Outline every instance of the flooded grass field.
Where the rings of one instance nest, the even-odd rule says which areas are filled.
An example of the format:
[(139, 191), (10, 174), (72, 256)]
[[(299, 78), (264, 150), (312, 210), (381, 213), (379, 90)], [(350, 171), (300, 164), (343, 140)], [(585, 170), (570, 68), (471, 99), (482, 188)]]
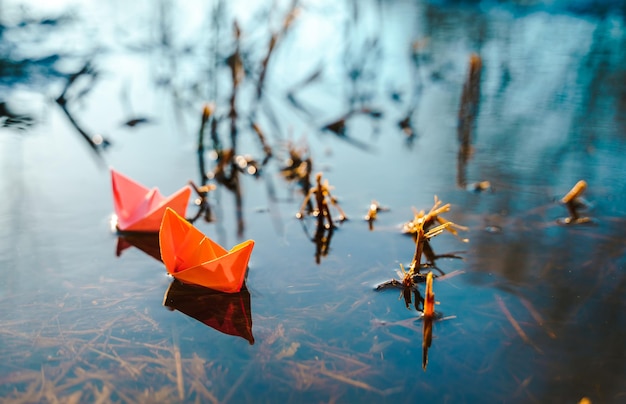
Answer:
[[(0, 340), (0, 396), (3, 402), (571, 402), (616, 403), (626, 401), (626, 32), (624, 3), (604, 1), (365, 1), (183, 2), (147, 0), (130, 5), (123, 1), (49, 4), (7, 1), (0, 3)], [(230, 295), (184, 284), (166, 274), (156, 234), (121, 234), (112, 229), (113, 204), (110, 167), (168, 196), (191, 181), (194, 188), (186, 216), (201, 231), (227, 249), (249, 238), (255, 241), (244, 290)], [(587, 187), (567, 204), (562, 199), (582, 179)], [(431, 271), (434, 314), (426, 284)], [(450, 206), (429, 216), (432, 207)]]

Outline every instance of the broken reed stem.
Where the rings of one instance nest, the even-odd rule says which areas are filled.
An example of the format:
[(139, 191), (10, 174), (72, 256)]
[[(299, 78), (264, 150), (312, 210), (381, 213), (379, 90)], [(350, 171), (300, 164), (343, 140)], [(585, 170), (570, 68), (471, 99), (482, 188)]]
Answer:
[(448, 221), (446, 221), (446, 222), (430, 229), (424, 234), (424, 237), (426, 241), (442, 233), (442, 232), (450, 227), (452, 227), (453, 223)]
[(444, 217), (437, 216), (436, 218), (437, 222), (441, 225), (446, 225), (445, 229), (447, 230), (462, 241), (467, 242), (470, 240), (466, 238), (461, 240), (459, 235), (458, 230), (464, 231), (468, 231), (469, 229), (468, 227), (459, 225), (449, 221), (443, 218)]
[(447, 204), (442, 206), (435, 209), (435, 207), (425, 216), (424, 221), (425, 223), (432, 222), (433, 218), (438, 218), (440, 214), (445, 213), (450, 211), (451, 204), (449, 203)]
[(452, 225), (452, 222), (447, 222), (445, 223), (430, 229), (426, 234), (423, 228), (426, 221), (424, 220), (420, 223), (418, 223), (418, 229), (415, 242), (416, 243), (416, 247), (413, 259), (410, 266), (410, 271), (415, 273), (419, 273), (421, 265), (421, 259), (424, 252), (424, 244), (431, 238), (436, 236)]
[(373, 200), (372, 201), (369, 207), (368, 212), (365, 216), (364, 219), (368, 222), (369, 230), (371, 231), (375, 230), (373, 225), (375, 220), (376, 220), (378, 211), (379, 211), (380, 207), (377, 201)]
[(574, 186), (561, 200), (562, 203), (565, 204), (571, 203), (574, 199), (580, 196), (586, 190), (587, 186), (587, 182), (583, 180), (579, 180)]
[(420, 225), (418, 229), (416, 240), (416, 247), (413, 259), (411, 265), (410, 269), (411, 271), (419, 273), (420, 269), (421, 262), (421, 258), (423, 253), (424, 244), (425, 240), (423, 227)]
[(217, 187), (213, 184), (207, 185), (203, 185), (199, 187), (192, 181), (188, 181), (188, 185), (192, 187), (196, 193), (200, 198), (206, 198), (209, 192), (215, 190), (216, 188)]
[(424, 303), (423, 312), (424, 317), (430, 317), (432, 318), (434, 314), (435, 296), (432, 290), (433, 278), (433, 272), (428, 272), (426, 279), (426, 286)]
[(577, 198), (583, 194), (587, 187), (587, 183), (583, 180), (579, 180), (574, 186), (561, 200), (562, 203), (565, 204), (570, 216), (569, 218), (564, 219), (564, 223), (583, 223), (589, 221), (589, 218), (580, 218), (578, 211), (579, 206), (575, 203)]

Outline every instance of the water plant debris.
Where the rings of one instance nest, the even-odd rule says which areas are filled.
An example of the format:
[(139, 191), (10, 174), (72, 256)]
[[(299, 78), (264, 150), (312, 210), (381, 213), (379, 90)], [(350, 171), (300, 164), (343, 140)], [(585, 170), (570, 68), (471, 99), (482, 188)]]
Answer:
[(316, 203), (316, 207), (313, 211), (312, 214), (318, 218), (318, 222), (321, 224), (325, 223), (326, 226), (333, 227), (334, 225), (329, 208), (329, 204), (333, 205), (339, 212), (339, 221), (342, 222), (348, 219), (339, 205), (336, 198), (329, 192), (332, 188), (329, 184), (328, 180), (322, 181), (322, 173), (316, 173), (316, 185), (310, 189), (303, 202), (299, 211), (296, 216), (297, 218), (302, 219), (309, 202), (313, 196)]
[(581, 216), (579, 211), (583, 209), (587, 208), (587, 204), (582, 197), (582, 195), (587, 188), (587, 183), (583, 180), (579, 180), (572, 188), (560, 201), (563, 204), (567, 207), (570, 216), (559, 220), (559, 222), (565, 224), (581, 224), (590, 222), (591, 218)]
[(464, 242), (468, 242), (469, 240), (465, 238), (460, 238), (458, 231), (468, 231), (467, 227), (459, 225), (449, 221), (441, 216), (442, 214), (450, 211), (451, 206), (449, 203), (442, 206), (442, 202), (436, 195), (434, 198), (434, 204), (427, 214), (424, 210), (418, 211), (414, 209), (414, 219), (403, 224), (402, 228), (402, 232), (406, 234), (411, 234), (415, 241), (420, 228), (428, 232), (436, 222), (441, 225), (449, 223), (443, 228)]
[(423, 370), (426, 370), (428, 359), (428, 351), (432, 343), (432, 326), (435, 313), (434, 309), (435, 301), (435, 296), (432, 289), (433, 279), (433, 272), (428, 272), (426, 279), (426, 286), (424, 302), (423, 319), (423, 336), (422, 347), (423, 351), (422, 356), (422, 366)]
[[(378, 285), (374, 290), (378, 291), (393, 288), (401, 289), (401, 296), (409, 310), (412, 304), (416, 311), (420, 311), (423, 322), (422, 349), (422, 369), (426, 370), (428, 359), (428, 351), (432, 343), (433, 322), (438, 315), (434, 310), (435, 300), (433, 289), (433, 281), (435, 276), (432, 270), (425, 274), (421, 272), (422, 268), (434, 267), (434, 261), (437, 257), (430, 246), (429, 240), (447, 230), (459, 239), (458, 230), (467, 230), (465, 226), (460, 226), (439, 216), (450, 210), (450, 204), (443, 205), (435, 195), (433, 207), (426, 214), (424, 211), (414, 212), (414, 219), (403, 226), (403, 232), (414, 236), (415, 248), (413, 258), (407, 271), (401, 263), (398, 273), (401, 280), (392, 279)], [(423, 298), (418, 288), (418, 283), (426, 283), (425, 292)], [(422, 258), (425, 254), (428, 263), (422, 264)], [(460, 258), (449, 253), (448, 257), (455, 258)], [(443, 271), (435, 267), (443, 275)], [(465, 243), (468, 239), (462, 239)]]
[[(456, 224), (443, 218), (440, 215), (450, 210), (450, 204), (446, 204), (442, 206), (442, 202), (435, 196), (433, 205), (427, 214), (423, 211), (415, 212), (413, 220), (404, 224), (402, 230), (403, 232), (414, 236), (415, 244), (415, 250), (412, 260), (407, 271), (401, 263), (401, 272), (397, 272), (401, 280), (392, 279), (383, 283), (378, 285), (375, 290), (379, 291), (390, 288), (398, 288), (402, 290), (401, 295), (404, 299), (407, 308), (410, 308), (412, 302), (417, 311), (423, 311), (427, 308), (420, 310), (420, 303), (425, 302), (417, 287), (418, 283), (426, 282), (428, 276), (433, 276), (431, 271), (426, 275), (421, 273), (421, 270), (424, 265), (428, 267), (433, 265), (432, 261), (434, 260), (436, 256), (430, 247), (429, 240), (446, 230), (459, 238), (458, 234), (458, 230), (467, 230), (467, 228)], [(421, 261), (423, 255), (426, 255), (429, 262), (423, 265)], [(451, 255), (452, 258), (458, 258), (457, 256)], [(468, 242), (467, 238), (461, 241)], [(444, 272), (437, 268), (442, 274)], [(435, 222), (440, 224), (435, 226)]]
[(372, 200), (372, 201), (369, 206), (368, 213), (364, 216), (364, 220), (368, 222), (370, 232), (374, 230), (373, 224), (377, 217), (378, 212), (387, 211), (390, 209), (383, 207), (375, 200)]

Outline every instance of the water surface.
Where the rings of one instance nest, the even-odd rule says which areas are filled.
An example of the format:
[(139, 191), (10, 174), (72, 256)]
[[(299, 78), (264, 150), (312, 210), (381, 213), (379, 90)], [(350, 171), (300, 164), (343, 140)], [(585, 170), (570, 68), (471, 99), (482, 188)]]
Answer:
[[(268, 63), (262, 97), (256, 101), (256, 88), (271, 33), (280, 31), (289, 3), (162, 3), (61, 5), (47, 9), (7, 2), (1, 15), (2, 100), (19, 119), (4, 116), (0, 137), (0, 267), (5, 272), (0, 287), (1, 395), (8, 402), (96, 401), (149, 402), (277, 402), (388, 402), (563, 401), (621, 402), (626, 394), (623, 344), (626, 337), (625, 217), (625, 42), (623, 9), (580, 3), (579, 7), (461, 2), (301, 2), (297, 17), (276, 46)], [(241, 174), (241, 217), (237, 216), (235, 195), (221, 185), (210, 199), (215, 222), (196, 221), (198, 228), (228, 248), (249, 237), (256, 241), (247, 281), (253, 339), (226, 334), (162, 303), (171, 283), (162, 263), (134, 246), (117, 253), (118, 237), (108, 226), (112, 208), (108, 165), (169, 195), (190, 180), (199, 182), (197, 139), (203, 103), (215, 102), (217, 114), (224, 117), (218, 132), (226, 148), (231, 146), (228, 112), (233, 83), (226, 60), (235, 50), (233, 20), (241, 29), (240, 47), (246, 75), (238, 91), (237, 152), (263, 160), (263, 151), (248, 122), (255, 119), (275, 153), (258, 178)], [(427, 370), (422, 370), (422, 323), (416, 310), (407, 310), (397, 291), (373, 292), (373, 288), (412, 260), (414, 244), (399, 228), (413, 217), (412, 207), (429, 210), (435, 195), (453, 206), (446, 218), (468, 227), (466, 244), (446, 233), (432, 242), (436, 254), (460, 252), (464, 260), (440, 259), (437, 267), (454, 276), (434, 281), (437, 309), (445, 319), (435, 322)], [(303, 196), (279, 175), (288, 138), (308, 145), (315, 172), (324, 172), (349, 219), (333, 232), (328, 253), (316, 262), (315, 221), (295, 219)], [(481, 56), (480, 102), (470, 136), (471, 153), (461, 157), (457, 127), (459, 106), (471, 53)], [(558, 226), (567, 211), (558, 201), (580, 179), (587, 181), (592, 225)], [(63, 91), (70, 76), (89, 62), (96, 74), (82, 74), (67, 92), (67, 109), (84, 133), (104, 136), (112, 146), (93, 150), (55, 100)], [(391, 209), (379, 214), (372, 232), (362, 219), (372, 198)], [(367, 108), (377, 114), (357, 113), (346, 119), (344, 137), (322, 128), (350, 112)], [(415, 136), (409, 139), (397, 124), (408, 117)], [(487, 192), (467, 191), (477, 181), (491, 182)], [(147, 118), (149, 122), (130, 127), (123, 124), (133, 118)], [(207, 171), (214, 168), (207, 138)]]

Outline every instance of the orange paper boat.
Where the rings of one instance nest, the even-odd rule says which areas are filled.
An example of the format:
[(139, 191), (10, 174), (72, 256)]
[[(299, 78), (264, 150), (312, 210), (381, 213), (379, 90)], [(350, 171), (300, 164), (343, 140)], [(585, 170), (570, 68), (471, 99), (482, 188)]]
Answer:
[(165, 209), (170, 207), (181, 215), (185, 215), (191, 190), (187, 185), (167, 198), (161, 195), (157, 188), (149, 189), (111, 168), (114, 208), (117, 218), (117, 227), (120, 231), (137, 232), (158, 232)]
[(229, 293), (239, 292), (245, 279), (248, 264), (254, 245), (254, 240), (249, 240), (237, 245), (228, 251), (203, 234), (191, 224), (168, 207), (165, 212), (159, 234), (161, 257), (169, 273), (175, 278), (183, 282), (194, 284)]

